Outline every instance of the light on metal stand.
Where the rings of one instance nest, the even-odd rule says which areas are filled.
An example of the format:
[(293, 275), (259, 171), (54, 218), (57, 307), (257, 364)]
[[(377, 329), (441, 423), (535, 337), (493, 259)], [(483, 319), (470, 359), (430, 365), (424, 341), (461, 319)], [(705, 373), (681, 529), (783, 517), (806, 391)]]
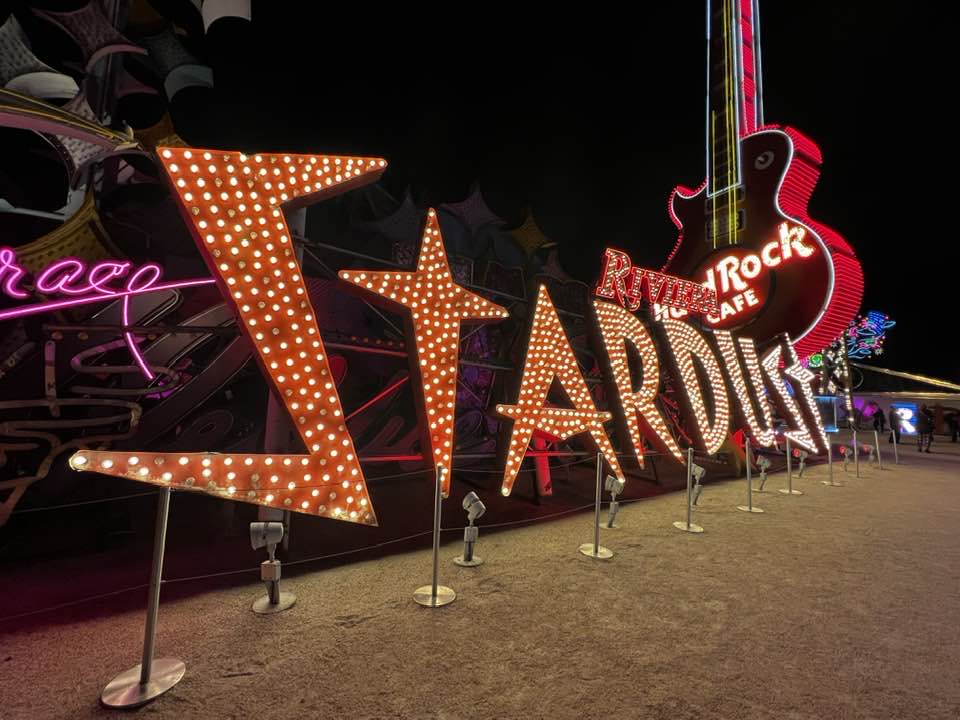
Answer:
[(579, 545), (579, 552), (594, 559), (610, 559), (613, 555), (612, 551), (600, 545), (600, 516), (601, 494), (602, 454), (598, 452), (597, 457), (595, 504), (594, 531), (594, 542)]
[(845, 472), (848, 472), (848, 468), (850, 455), (850, 448), (846, 446), (841, 446), (840, 450), (843, 457), (843, 468)]
[(899, 464), (898, 448), (898, 444), (896, 432), (891, 429), (891, 436), (894, 450), (895, 464)]
[(687, 489), (686, 496), (687, 500), (686, 521), (677, 521), (673, 523), (674, 527), (680, 530), (693, 533), (703, 533), (704, 529), (700, 526), (692, 523), (693, 491), (693, 476), (694, 472), (693, 453), (692, 447), (687, 450)]
[(798, 477), (802, 478), (803, 473), (805, 469), (805, 462), (808, 456), (809, 455), (807, 451), (800, 449), (798, 452), (799, 465), (798, 466)]
[(113, 678), (102, 691), (100, 699), (104, 706), (112, 708), (131, 708), (141, 706), (169, 690), (181, 680), (185, 672), (185, 665), (181, 660), (173, 658), (154, 659), (154, 649), (164, 553), (171, 490), (168, 486), (160, 489), (155, 532), (154, 548), (142, 658), (142, 663)]
[(883, 469), (882, 460), (879, 441), (879, 434), (877, 430), (874, 430), (875, 441), (875, 445), (878, 467), (881, 472)]
[(255, 550), (263, 547), (267, 547), (268, 557), (261, 565), (261, 579), (267, 586), (267, 595), (254, 601), (251, 609), (258, 614), (272, 614), (291, 608), (296, 602), (296, 596), (288, 592), (281, 592), (280, 588), (281, 570), (281, 562), (275, 558), (277, 545), (281, 543), (285, 535), (283, 522), (255, 522), (250, 524), (250, 534), (251, 546)]
[(778, 492), (788, 495), (802, 495), (802, 492), (793, 488), (792, 479), (793, 479), (791, 447), (789, 437), (785, 437), (787, 471), (788, 479), (788, 487), (779, 489)]
[(747, 497), (747, 504), (737, 506), (739, 510), (751, 513), (761, 513), (765, 512), (761, 508), (753, 506), (752, 499), (753, 488), (752, 487), (752, 452), (749, 438), (746, 438), (745, 443), (746, 473)]
[(462, 505), (468, 516), (468, 526), (464, 528), (464, 547), (463, 554), (454, 558), (454, 564), (463, 567), (476, 567), (483, 563), (482, 559), (474, 554), (474, 549), (478, 536), (478, 528), (474, 525), (474, 521), (483, 515), (486, 509), (484, 505), (475, 492), (471, 491), (463, 498)]
[(436, 465), (436, 478), (434, 512), (433, 545), (433, 567), (432, 584), (418, 588), (414, 594), (415, 603), (428, 607), (440, 607), (453, 602), (456, 598), (456, 592), (448, 587), (439, 585), (438, 581), (439, 571), (439, 550), (441, 515), (442, 489), (443, 476), (446, 470), (442, 465)]
[(766, 482), (768, 478), (767, 471), (771, 466), (771, 461), (765, 456), (762, 455), (758, 457), (757, 464), (760, 471), (760, 487), (753, 492), (764, 493), (766, 492), (764, 488)]
[(608, 475), (605, 480), (605, 489), (611, 494), (611, 500), (609, 506), (609, 513), (606, 528), (611, 529), (619, 528), (615, 521), (619, 508), (619, 504), (616, 498), (623, 490), (625, 482), (612, 475)]

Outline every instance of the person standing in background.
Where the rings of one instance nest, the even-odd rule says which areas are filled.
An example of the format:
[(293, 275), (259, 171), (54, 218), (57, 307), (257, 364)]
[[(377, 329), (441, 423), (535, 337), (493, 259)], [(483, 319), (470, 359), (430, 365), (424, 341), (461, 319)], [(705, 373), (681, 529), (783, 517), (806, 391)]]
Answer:
[(921, 452), (925, 451), (929, 453), (934, 426), (933, 413), (924, 402), (920, 406), (917, 417), (917, 429), (918, 451)]
[(900, 445), (901, 431), (901, 417), (895, 408), (891, 408), (889, 411), (888, 417), (891, 430), (890, 442), (895, 442)]
[(885, 427), (886, 423), (882, 409), (878, 407), (874, 413), (873, 418), (873, 424), (874, 428), (878, 433), (882, 433), (885, 431)]

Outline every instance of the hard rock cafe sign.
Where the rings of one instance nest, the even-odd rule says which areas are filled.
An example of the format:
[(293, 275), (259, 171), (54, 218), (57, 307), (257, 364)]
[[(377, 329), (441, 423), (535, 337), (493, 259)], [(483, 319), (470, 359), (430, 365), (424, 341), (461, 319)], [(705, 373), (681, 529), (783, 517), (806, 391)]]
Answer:
[[(216, 282), (256, 350), (257, 359), (305, 444), (306, 454), (83, 450), (71, 456), (70, 467), (362, 524), (376, 525), (374, 508), (351, 437), (283, 209), (303, 205), (375, 180), (387, 165), (382, 159), (288, 154), (259, 154), (169, 147), (157, 149), (185, 221)], [(563, 440), (579, 435), (602, 454), (611, 472), (623, 479), (623, 468), (607, 430), (612, 421), (620, 423), (641, 466), (648, 445), (682, 461), (682, 454), (656, 402), (663, 365), (677, 382), (696, 448), (715, 454), (732, 430), (742, 428), (760, 445), (774, 444), (773, 408), (788, 422), (787, 437), (810, 451), (825, 450), (826, 438), (810, 386), (812, 375), (800, 362), (788, 336), (759, 349), (752, 339), (721, 329), (703, 329), (676, 317), (646, 323), (636, 312), (644, 302), (711, 318), (724, 317), (724, 303), (717, 298), (738, 289), (744, 303), (753, 302), (745, 285), (766, 267), (805, 257), (804, 236), (787, 227), (758, 254), (718, 261), (711, 282), (703, 284), (633, 266), (624, 252), (607, 250), (592, 310), (611, 393), (611, 410), (598, 410), (546, 286), (538, 290), (516, 399), (493, 409), (510, 423), (503, 447), (502, 494), (508, 495), (533, 439)], [(415, 269), (407, 271), (349, 270), (339, 274), (345, 287), (407, 314), (411, 369), (420, 386), (417, 410), (430, 464), (450, 469), (455, 445), (454, 419), (461, 324), (505, 320), (509, 311), (459, 285), (452, 277), (435, 211), (429, 212)], [(80, 302), (161, 288), (159, 268), (112, 262), (89, 267), (68, 260), (41, 272), (34, 282), (36, 290), (66, 296), (53, 302)], [(21, 299), (23, 272), (7, 249), (0, 251), (0, 282), (10, 296)], [(560, 407), (547, 400), (555, 380), (569, 401)]]

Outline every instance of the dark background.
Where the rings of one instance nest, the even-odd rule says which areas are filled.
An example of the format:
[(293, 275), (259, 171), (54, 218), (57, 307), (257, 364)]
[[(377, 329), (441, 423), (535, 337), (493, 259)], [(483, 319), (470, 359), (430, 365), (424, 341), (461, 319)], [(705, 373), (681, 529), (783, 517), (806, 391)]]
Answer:
[[(561, 244), (561, 262), (572, 275), (591, 283), (596, 277), (603, 247), (626, 248), (640, 264), (660, 266), (677, 235), (665, 209), (668, 193), (678, 183), (696, 187), (704, 175), (705, 12), (703, 0), (609, 6), (596, 3), (533, 12), (483, 3), (458, 3), (430, 12), (408, 4), (382, 8), (366, 3), (253, 2), (253, 22), (222, 19), (204, 36), (189, 0), (155, 1), (154, 5), (193, 33), (197, 52), (214, 68), (215, 90), (183, 90), (170, 108), (178, 131), (192, 145), (259, 150), (356, 153), (383, 156), (391, 163), (383, 182), (397, 198), (409, 187), (420, 205), (461, 200), (477, 181), (492, 209), (509, 221), (519, 223), (529, 207), (546, 234)], [(866, 289), (863, 308), (887, 311), (897, 322), (878, 365), (960, 379), (960, 367), (948, 340), (957, 299), (952, 205), (954, 79), (950, 79), (953, 23), (934, 4), (764, 0), (760, 6), (766, 121), (794, 125), (820, 144), (824, 157), (821, 179), (812, 201), (811, 215), (839, 231), (855, 248), (864, 266)]]

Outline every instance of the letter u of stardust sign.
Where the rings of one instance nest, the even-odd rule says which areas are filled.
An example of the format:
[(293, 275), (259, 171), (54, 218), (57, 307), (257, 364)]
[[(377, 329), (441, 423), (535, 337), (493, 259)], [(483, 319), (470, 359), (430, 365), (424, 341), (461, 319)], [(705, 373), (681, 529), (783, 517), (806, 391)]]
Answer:
[[(344, 413), (282, 208), (310, 203), (376, 180), (387, 164), (382, 159), (288, 154), (256, 154), (187, 148), (157, 149), (185, 221), (218, 286), (256, 350), (257, 359), (308, 449), (305, 454), (166, 453), (82, 450), (71, 457), (70, 467), (351, 522), (376, 525), (376, 516)], [(546, 286), (539, 287), (514, 402), (494, 408), (504, 419), (502, 493), (508, 496), (533, 438), (560, 440), (580, 436), (602, 454), (611, 472), (623, 479), (623, 470), (607, 431), (617, 422), (642, 467), (646, 444), (683, 462), (683, 456), (655, 402), (663, 371), (674, 377), (697, 450), (714, 454), (733, 429), (742, 429), (760, 446), (774, 445), (773, 408), (788, 422), (787, 437), (809, 451), (825, 451), (826, 438), (810, 386), (813, 374), (800, 363), (790, 339), (786, 335), (759, 349), (752, 339), (721, 330), (704, 330), (676, 317), (646, 324), (635, 314), (636, 296), (624, 307), (602, 282), (592, 306), (595, 336), (611, 390), (611, 411), (597, 409)], [(455, 445), (454, 420), (461, 326), (466, 323), (497, 322), (509, 317), (507, 310), (456, 283), (452, 278), (435, 211), (429, 210), (416, 267), (409, 271), (341, 271), (343, 286), (405, 314), (406, 333), (424, 450), (432, 465), (450, 468)], [(688, 281), (645, 271), (658, 301), (708, 312), (712, 292), (692, 287)], [(555, 406), (546, 399), (556, 380), (568, 402)], [(659, 291), (659, 283), (682, 283), (677, 291)]]

